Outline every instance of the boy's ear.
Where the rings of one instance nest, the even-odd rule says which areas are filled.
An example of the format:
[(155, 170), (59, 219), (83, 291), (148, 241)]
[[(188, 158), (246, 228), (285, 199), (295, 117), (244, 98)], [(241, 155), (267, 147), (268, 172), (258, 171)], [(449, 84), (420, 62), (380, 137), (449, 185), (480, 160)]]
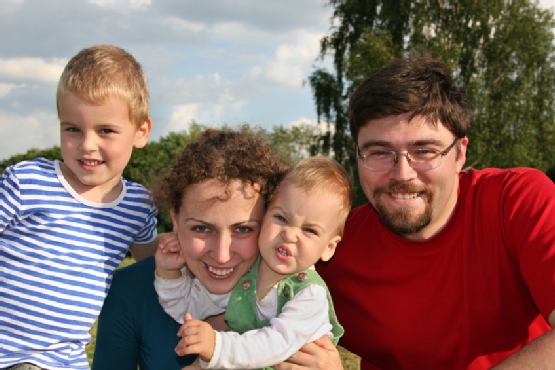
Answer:
[(336, 236), (330, 240), (323, 253), (320, 259), (325, 262), (329, 260), (334, 255), (336, 248), (338, 244), (342, 237), (338, 235)]
[(136, 129), (134, 147), (137, 148), (141, 148), (145, 146), (148, 141), (149, 137), (152, 127), (152, 121), (149, 116), (148, 120), (143, 121), (141, 125)]

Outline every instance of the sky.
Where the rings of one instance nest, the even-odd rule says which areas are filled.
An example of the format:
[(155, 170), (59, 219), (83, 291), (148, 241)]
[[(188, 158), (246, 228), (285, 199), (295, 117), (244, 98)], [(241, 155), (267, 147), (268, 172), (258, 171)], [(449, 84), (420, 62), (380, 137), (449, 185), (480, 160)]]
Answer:
[[(301, 123), (316, 123), (316, 110), (310, 88), (305, 81), (316, 67), (325, 67), (331, 70), (331, 59), (318, 60), (320, 38), (329, 33), (332, 10), (327, 0), (281, 0), (277, 1), (245, 0), (0, 0), (0, 99), (0, 161), (16, 154), (22, 154), (31, 148), (45, 149), (59, 144), (59, 122), (57, 117), (55, 95), (58, 79), (67, 61), (83, 48), (99, 44), (113, 44), (135, 55), (148, 77), (153, 125), (150, 140), (157, 140), (171, 132), (187, 130), (191, 120), (210, 126), (234, 125), (247, 123), (269, 129), (277, 125), (289, 126)], [(541, 7), (555, 8), (555, 0), (540, 0)]]

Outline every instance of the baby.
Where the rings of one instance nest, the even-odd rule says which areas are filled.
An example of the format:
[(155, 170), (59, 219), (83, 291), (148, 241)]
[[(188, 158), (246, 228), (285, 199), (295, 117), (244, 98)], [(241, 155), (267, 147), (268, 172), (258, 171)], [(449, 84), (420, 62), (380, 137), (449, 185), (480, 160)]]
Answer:
[[(178, 280), (163, 280), (166, 271), (157, 264), (157, 278), (155, 284), (162, 305), (173, 318), (180, 321), (184, 314), (195, 312), (192, 320), (188, 314), (179, 334), (183, 338), (176, 350), (179, 355), (198, 353), (202, 366), (208, 368), (261, 368), (271, 366), (284, 361), (306, 344), (328, 334), (335, 345), (344, 331), (337, 321), (326, 285), (312, 267), (319, 260), (327, 261), (332, 257), (342, 236), (344, 224), (352, 203), (352, 187), (346, 171), (335, 161), (321, 157), (313, 157), (302, 161), (292, 168), (280, 185), (270, 204), (263, 221), (259, 238), (260, 257), (251, 268), (239, 281), (222, 305), (222, 297), (199, 289), (187, 289), (196, 296), (180, 297), (175, 293), (183, 290), (185, 286), (195, 284), (194, 279), (186, 276)], [(209, 324), (200, 320), (205, 318), (203, 307), (212, 314), (226, 312), (225, 317), (229, 327), (227, 332), (215, 332)]]

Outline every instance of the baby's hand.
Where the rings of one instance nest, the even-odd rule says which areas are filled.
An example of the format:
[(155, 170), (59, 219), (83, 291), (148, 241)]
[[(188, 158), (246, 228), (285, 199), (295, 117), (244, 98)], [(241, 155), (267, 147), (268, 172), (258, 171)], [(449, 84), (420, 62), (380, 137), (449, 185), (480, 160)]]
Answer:
[[(163, 250), (160, 246), (156, 251), (155, 255), (156, 273), (160, 277), (166, 279), (177, 279), (181, 277), (181, 270), (186, 264), (185, 259), (180, 249), (176, 252), (166, 251), (165, 254)], [(175, 242), (178, 243), (176, 237)], [(174, 243), (172, 240), (171, 243)]]
[(188, 354), (198, 354), (201, 359), (206, 362), (209, 362), (214, 352), (215, 346), (215, 332), (209, 324), (203, 321), (192, 319), (189, 313), (184, 316), (185, 322), (181, 327), (177, 335), (182, 338), (176, 347), (175, 351), (180, 357)]
[(176, 234), (173, 232), (170, 232), (160, 235), (159, 242), (159, 246), (158, 246), (161, 250), (163, 254), (167, 254), (168, 252), (173, 253), (179, 253), (181, 249), (180, 246), (179, 241)]

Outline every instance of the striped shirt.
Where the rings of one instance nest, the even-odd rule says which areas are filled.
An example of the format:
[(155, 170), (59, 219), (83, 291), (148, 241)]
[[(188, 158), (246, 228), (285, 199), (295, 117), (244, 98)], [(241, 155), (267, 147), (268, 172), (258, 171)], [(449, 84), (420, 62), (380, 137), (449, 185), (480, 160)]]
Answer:
[(151, 242), (156, 236), (156, 208), (148, 191), (140, 185), (122, 179), (123, 189), (120, 196), (113, 203), (97, 203), (86, 200), (77, 194), (64, 179), (57, 160), (53, 162), (41, 158), (11, 166), (2, 174), (0, 192), (0, 368), (28, 361), (46, 369), (89, 369), (85, 348), (90, 339), (89, 331), (98, 315), (110, 287), (113, 272), (134, 242), (143, 244)]

